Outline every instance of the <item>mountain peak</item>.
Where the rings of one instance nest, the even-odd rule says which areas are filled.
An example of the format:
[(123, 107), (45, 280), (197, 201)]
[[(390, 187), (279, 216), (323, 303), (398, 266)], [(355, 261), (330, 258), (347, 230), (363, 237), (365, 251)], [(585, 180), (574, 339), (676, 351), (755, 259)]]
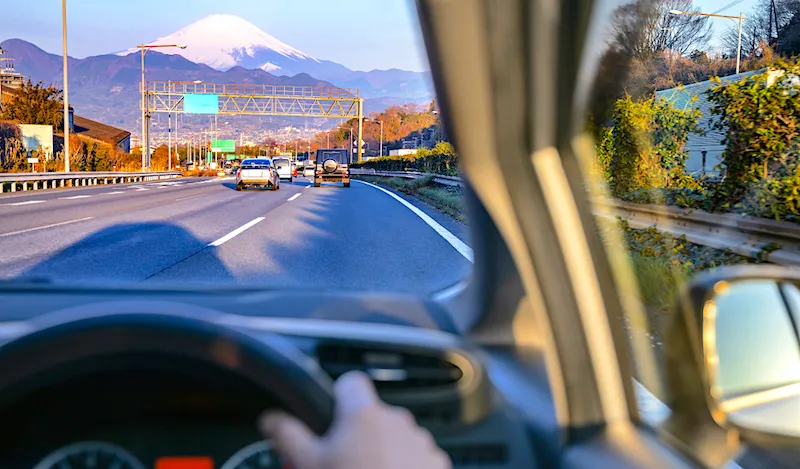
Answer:
[[(224, 14), (213, 14), (202, 18), (170, 35), (159, 38), (149, 44), (187, 44), (187, 49), (164, 50), (164, 52), (178, 54), (194, 62), (203, 63), (219, 70), (226, 70), (246, 62), (253, 62), (266, 55), (270, 55), (294, 61), (311, 60), (317, 62), (315, 58), (290, 46), (265, 32), (252, 23), (236, 15)], [(257, 67), (269, 72), (280, 68), (274, 64), (275, 60), (264, 60), (263, 63), (256, 63)], [(122, 55), (138, 51), (134, 48), (122, 53)]]

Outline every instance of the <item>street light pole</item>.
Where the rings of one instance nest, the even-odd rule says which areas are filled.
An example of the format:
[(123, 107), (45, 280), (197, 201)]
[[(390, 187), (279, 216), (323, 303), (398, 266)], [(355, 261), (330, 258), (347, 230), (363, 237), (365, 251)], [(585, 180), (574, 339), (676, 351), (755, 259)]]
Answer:
[(738, 41), (737, 46), (736, 69), (736, 74), (740, 73), (741, 43), (742, 28), (743, 20), (748, 19), (741, 13), (737, 16), (708, 13), (692, 12), (677, 10), (670, 10), (669, 13), (675, 15), (689, 15), (705, 17), (710, 17), (730, 19), (738, 22)]
[[(172, 140), (171, 135), (172, 131), (171, 127), (172, 123), (171, 118), (171, 111), (168, 115), (168, 162), (167, 171), (171, 171), (170, 170), (172, 166), (171, 164), (172, 156)], [(171, 82), (169, 81), (167, 82), (168, 88), (168, 102), (171, 107), (171, 95), (172, 91), (171, 86)]]
[(740, 66), (741, 48), (742, 30), (743, 16), (741, 11), (739, 15), (738, 30), (737, 56), (736, 63), (736, 73), (739, 74), (740, 72)]
[(146, 99), (145, 94), (146, 90), (145, 77), (145, 58), (146, 48), (142, 47), (141, 52), (141, 108), (142, 114), (141, 118), (142, 122), (141, 147), (142, 155), (142, 172), (146, 172), (146, 164), (149, 158), (149, 139), (147, 135), (146, 108)]
[(146, 83), (145, 80), (145, 54), (147, 50), (159, 48), (169, 48), (176, 47), (180, 49), (186, 49), (187, 45), (175, 44), (157, 44), (155, 45), (140, 45), (136, 47), (141, 50), (141, 94), (142, 122), (142, 172), (147, 171), (149, 165), (150, 157), (149, 128), (147, 118)]
[(65, 172), (70, 172), (70, 128), (69, 109), (68, 86), (68, 64), (67, 31), (66, 0), (62, 0), (62, 12), (63, 58), (63, 83), (64, 113), (64, 120), (63, 124), (64, 130), (64, 164)]
[(384, 122), (381, 120), (369, 118), (364, 118), (365, 122), (366, 121), (378, 122), (380, 126), (380, 157), (384, 156), (383, 155), (383, 138)]

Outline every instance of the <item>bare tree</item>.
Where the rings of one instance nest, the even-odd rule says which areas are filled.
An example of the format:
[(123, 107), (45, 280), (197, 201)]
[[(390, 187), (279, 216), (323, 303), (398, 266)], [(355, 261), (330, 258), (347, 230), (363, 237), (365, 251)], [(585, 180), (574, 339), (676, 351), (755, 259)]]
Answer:
[(612, 40), (616, 48), (630, 53), (632, 57), (645, 62), (651, 61), (658, 53), (671, 50), (683, 55), (692, 50), (706, 48), (712, 35), (712, 26), (708, 18), (691, 15), (674, 15), (669, 12), (675, 10), (691, 12), (697, 11), (690, 0), (641, 0), (620, 7), (615, 14), (614, 34)]
[[(754, 10), (747, 14), (742, 26), (742, 41), (741, 52), (743, 57), (759, 57), (763, 52), (761, 44), (773, 44), (775, 39), (778, 39), (780, 34), (785, 33), (800, 9), (800, 0), (775, 0), (775, 11), (770, 15), (771, 4), (770, 0), (759, 0)], [(728, 57), (735, 57), (737, 52), (738, 36), (738, 24), (732, 24), (725, 32), (722, 38), (722, 45)], [(770, 29), (770, 21), (773, 21), (773, 27)]]

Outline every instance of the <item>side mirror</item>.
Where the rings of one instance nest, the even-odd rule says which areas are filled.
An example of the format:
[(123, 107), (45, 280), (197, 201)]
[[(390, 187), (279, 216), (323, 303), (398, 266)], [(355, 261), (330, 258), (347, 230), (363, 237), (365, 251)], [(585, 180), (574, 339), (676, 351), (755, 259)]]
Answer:
[(699, 276), (688, 286), (683, 304), (694, 313), (695, 330), (699, 333), (706, 394), (712, 417), (724, 428), (735, 430), (746, 440), (763, 444), (800, 445), (800, 318), (800, 271), (776, 266), (745, 266), (722, 269)]

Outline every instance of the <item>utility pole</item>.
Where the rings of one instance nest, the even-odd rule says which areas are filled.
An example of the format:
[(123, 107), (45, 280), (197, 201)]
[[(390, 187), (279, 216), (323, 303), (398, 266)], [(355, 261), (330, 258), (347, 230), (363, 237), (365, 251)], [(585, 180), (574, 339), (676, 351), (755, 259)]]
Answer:
[(67, 36), (67, 19), (66, 0), (62, 0), (62, 14), (63, 46), (63, 81), (64, 117), (63, 128), (64, 126), (64, 164), (65, 172), (70, 172), (70, 130), (69, 107), (68, 82), (68, 59)]

